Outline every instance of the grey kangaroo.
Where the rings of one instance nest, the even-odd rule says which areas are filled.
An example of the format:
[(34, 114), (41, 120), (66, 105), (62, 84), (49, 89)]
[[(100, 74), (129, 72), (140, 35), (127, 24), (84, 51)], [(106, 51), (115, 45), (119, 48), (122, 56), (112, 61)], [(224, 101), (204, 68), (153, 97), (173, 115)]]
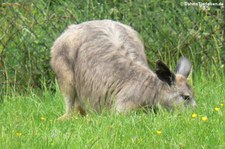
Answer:
[(67, 119), (78, 113), (85, 115), (87, 111), (91, 109), (100, 113), (105, 108), (110, 109), (118, 113), (125, 113), (134, 109), (145, 107), (154, 107), (160, 105), (169, 109), (173, 109), (180, 106), (185, 107), (188, 105), (195, 108), (196, 103), (194, 99), (193, 91), (187, 81), (192, 65), (188, 59), (184, 57), (180, 59), (177, 65), (175, 74), (161, 61), (156, 61), (156, 70), (154, 73), (148, 66), (143, 44), (139, 37), (138, 33), (130, 27), (121, 23), (109, 20), (95, 20), (69, 26), (54, 43), (51, 49), (51, 65), (57, 77), (58, 83), (66, 104), (66, 113), (58, 119)]

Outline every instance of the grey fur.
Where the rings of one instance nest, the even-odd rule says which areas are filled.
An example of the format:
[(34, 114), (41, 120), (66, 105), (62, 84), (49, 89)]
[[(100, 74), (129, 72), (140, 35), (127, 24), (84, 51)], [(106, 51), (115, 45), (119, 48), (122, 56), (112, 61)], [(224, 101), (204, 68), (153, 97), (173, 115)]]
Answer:
[(190, 61), (185, 57), (182, 57), (179, 61), (176, 69), (176, 73), (179, 74), (184, 75), (182, 76), (188, 77), (189, 74), (192, 66)]
[[(159, 104), (168, 108), (172, 108), (181, 104), (188, 104), (195, 105), (191, 88), (187, 85), (186, 80), (187, 76), (178, 75), (169, 83), (158, 77), (159, 75), (163, 78), (172, 77), (164, 75), (167, 70), (162, 70), (166, 67), (159, 68), (159, 73), (155, 73), (148, 67), (143, 44), (139, 38), (138, 33), (128, 26), (111, 20), (94, 20), (96, 21), (91, 21), (69, 26), (55, 42), (51, 50), (51, 65), (57, 76), (58, 82), (66, 104), (66, 113), (59, 119), (64, 119), (69, 117), (78, 112), (84, 115), (89, 108), (99, 112), (106, 108), (113, 109), (119, 112), (125, 112), (142, 107), (153, 107)], [(184, 99), (184, 95), (190, 97), (187, 102)], [(176, 75), (171, 72), (171, 75)], [(184, 65), (180, 63), (181, 67)]]

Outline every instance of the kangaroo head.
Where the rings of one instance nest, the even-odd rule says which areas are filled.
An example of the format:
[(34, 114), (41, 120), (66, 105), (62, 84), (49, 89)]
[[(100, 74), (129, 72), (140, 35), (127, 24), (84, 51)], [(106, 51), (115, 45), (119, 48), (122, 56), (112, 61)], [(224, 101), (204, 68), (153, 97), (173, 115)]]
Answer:
[(194, 99), (194, 94), (192, 89), (190, 85), (188, 84), (187, 79), (190, 73), (191, 69), (192, 66), (190, 62), (186, 57), (182, 57), (179, 61), (176, 68), (176, 74), (175, 74), (161, 61), (157, 61), (156, 66), (156, 73), (158, 78), (162, 81), (163, 85), (163, 86), (160, 92), (160, 96), (158, 97), (161, 105), (166, 107), (170, 109), (173, 109), (174, 107), (191, 105), (189, 106), (195, 107), (196, 103)]

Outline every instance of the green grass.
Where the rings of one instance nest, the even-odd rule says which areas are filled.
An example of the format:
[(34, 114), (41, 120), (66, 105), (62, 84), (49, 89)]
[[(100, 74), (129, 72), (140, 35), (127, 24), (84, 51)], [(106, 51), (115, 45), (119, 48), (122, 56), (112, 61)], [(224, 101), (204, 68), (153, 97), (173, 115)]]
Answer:
[[(88, 2), (75, 0), (70, 1), (44, 0), (35, 1), (35, 3), (22, 0), (16, 3), (11, 0), (4, 2), (0, 6), (1, 14), (5, 17), (0, 17), (0, 33), (2, 38), (0, 44), (0, 149), (16, 148), (92, 148), (156, 148), (225, 148), (224, 116), (225, 106), (225, 78), (217, 81), (219, 77), (224, 76), (224, 65), (225, 59), (223, 22), (224, 9), (212, 6), (208, 12), (196, 7), (185, 7), (181, 4), (187, 0), (175, 1), (159, 1), (155, 0), (133, 1), (129, 0), (125, 1), (111, 0), (106, 1), (88, 0)], [(156, 60), (160, 59), (174, 67), (177, 59), (182, 55), (186, 55), (192, 61), (194, 70), (201, 70), (200, 75), (207, 76), (213, 80), (202, 78), (194, 79), (194, 88), (198, 105), (195, 111), (188, 110), (181, 112), (177, 111), (172, 113), (163, 110), (156, 114), (150, 113), (134, 112), (127, 115), (117, 115), (106, 113), (100, 115), (92, 114), (65, 122), (59, 122), (55, 120), (64, 112), (64, 104), (61, 95), (58, 91), (54, 94), (49, 91), (55, 89), (50, 87), (54, 79), (49, 63), (49, 50), (53, 42), (68, 25), (74, 23), (79, 23), (95, 19), (113, 19), (129, 25), (139, 32), (144, 42), (150, 66), (154, 66)], [(26, 95), (19, 95), (12, 92), (24, 92), (29, 85), (33, 89), (49, 87), (41, 95), (32, 90)], [(208, 121), (204, 122), (200, 119), (207, 115)], [(198, 114), (197, 118), (190, 117), (194, 113)], [(215, 112), (215, 106), (221, 109)]]
[[(210, 10), (205, 10), (199, 7), (186, 7), (183, 2), (187, 2), (187, 0), (128, 0), (88, 0), (84, 1), (80, 0), (21, 0), (1, 0), (0, 7), (0, 44), (0, 101), (2, 96), (9, 93), (8, 86), (13, 86), (20, 93), (29, 86), (36, 88), (41, 88), (43, 77), (50, 85), (54, 80), (54, 74), (49, 66), (50, 56), (50, 49), (53, 43), (60, 34), (71, 24), (75, 24), (97, 19), (112, 19), (131, 26), (139, 33), (144, 43), (149, 64), (153, 69), (158, 59), (162, 60), (169, 65), (174, 66), (179, 58), (183, 55), (187, 56), (193, 64), (193, 70), (199, 70), (200, 68), (203, 75), (218, 77), (225, 72), (224, 19), (224, 10), (222, 7), (210, 6)], [(209, 2), (215, 2), (215, 0), (206, 0)]]
[[(26, 96), (15, 95), (5, 98), (4, 102), (0, 105), (0, 148), (4, 149), (7, 148), (24, 148), (22, 149), (39, 148), (53, 149), (60, 148), (117, 148), (172, 148), (170, 149), (179, 148), (225, 148), (225, 134), (224, 130), (225, 122), (225, 78), (221, 81), (217, 81), (202, 79), (194, 79), (194, 85), (198, 106), (195, 111), (190, 110), (178, 111), (172, 113), (162, 110), (157, 114), (149, 113), (135, 112), (125, 115), (117, 115), (107, 112), (100, 115), (94, 114), (90, 114), (86, 117), (78, 117), (66, 122), (59, 122), (55, 119), (64, 112), (64, 104), (59, 92), (53, 94), (46, 89), (41, 96), (36, 94), (32, 91)], [(208, 119), (205, 123), (201, 118), (206, 115)], [(197, 118), (191, 118), (193, 113), (198, 114)], [(215, 112), (215, 107), (221, 108)], [(157, 133), (159, 130), (161, 134)]]

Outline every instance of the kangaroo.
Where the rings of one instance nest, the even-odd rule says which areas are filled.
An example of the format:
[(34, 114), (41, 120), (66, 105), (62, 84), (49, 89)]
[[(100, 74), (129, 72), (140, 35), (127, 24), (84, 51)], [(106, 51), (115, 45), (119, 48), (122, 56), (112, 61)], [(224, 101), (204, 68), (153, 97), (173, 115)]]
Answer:
[(156, 70), (154, 73), (148, 66), (143, 44), (137, 32), (129, 26), (123, 24), (112, 20), (94, 20), (75, 25), (70, 25), (55, 41), (51, 49), (51, 66), (56, 75), (59, 86), (64, 98), (66, 107), (66, 113), (58, 119), (67, 119), (78, 113), (84, 116), (89, 109), (100, 112), (105, 108), (109, 108), (119, 113), (125, 113), (137, 108), (148, 107), (155, 107), (158, 105), (170, 109), (180, 106), (188, 106), (195, 107), (196, 105), (193, 92), (190, 85), (186, 82), (192, 66), (190, 62), (186, 57), (182, 57), (178, 62), (175, 73), (170, 70), (167, 65), (160, 60), (156, 62)]

